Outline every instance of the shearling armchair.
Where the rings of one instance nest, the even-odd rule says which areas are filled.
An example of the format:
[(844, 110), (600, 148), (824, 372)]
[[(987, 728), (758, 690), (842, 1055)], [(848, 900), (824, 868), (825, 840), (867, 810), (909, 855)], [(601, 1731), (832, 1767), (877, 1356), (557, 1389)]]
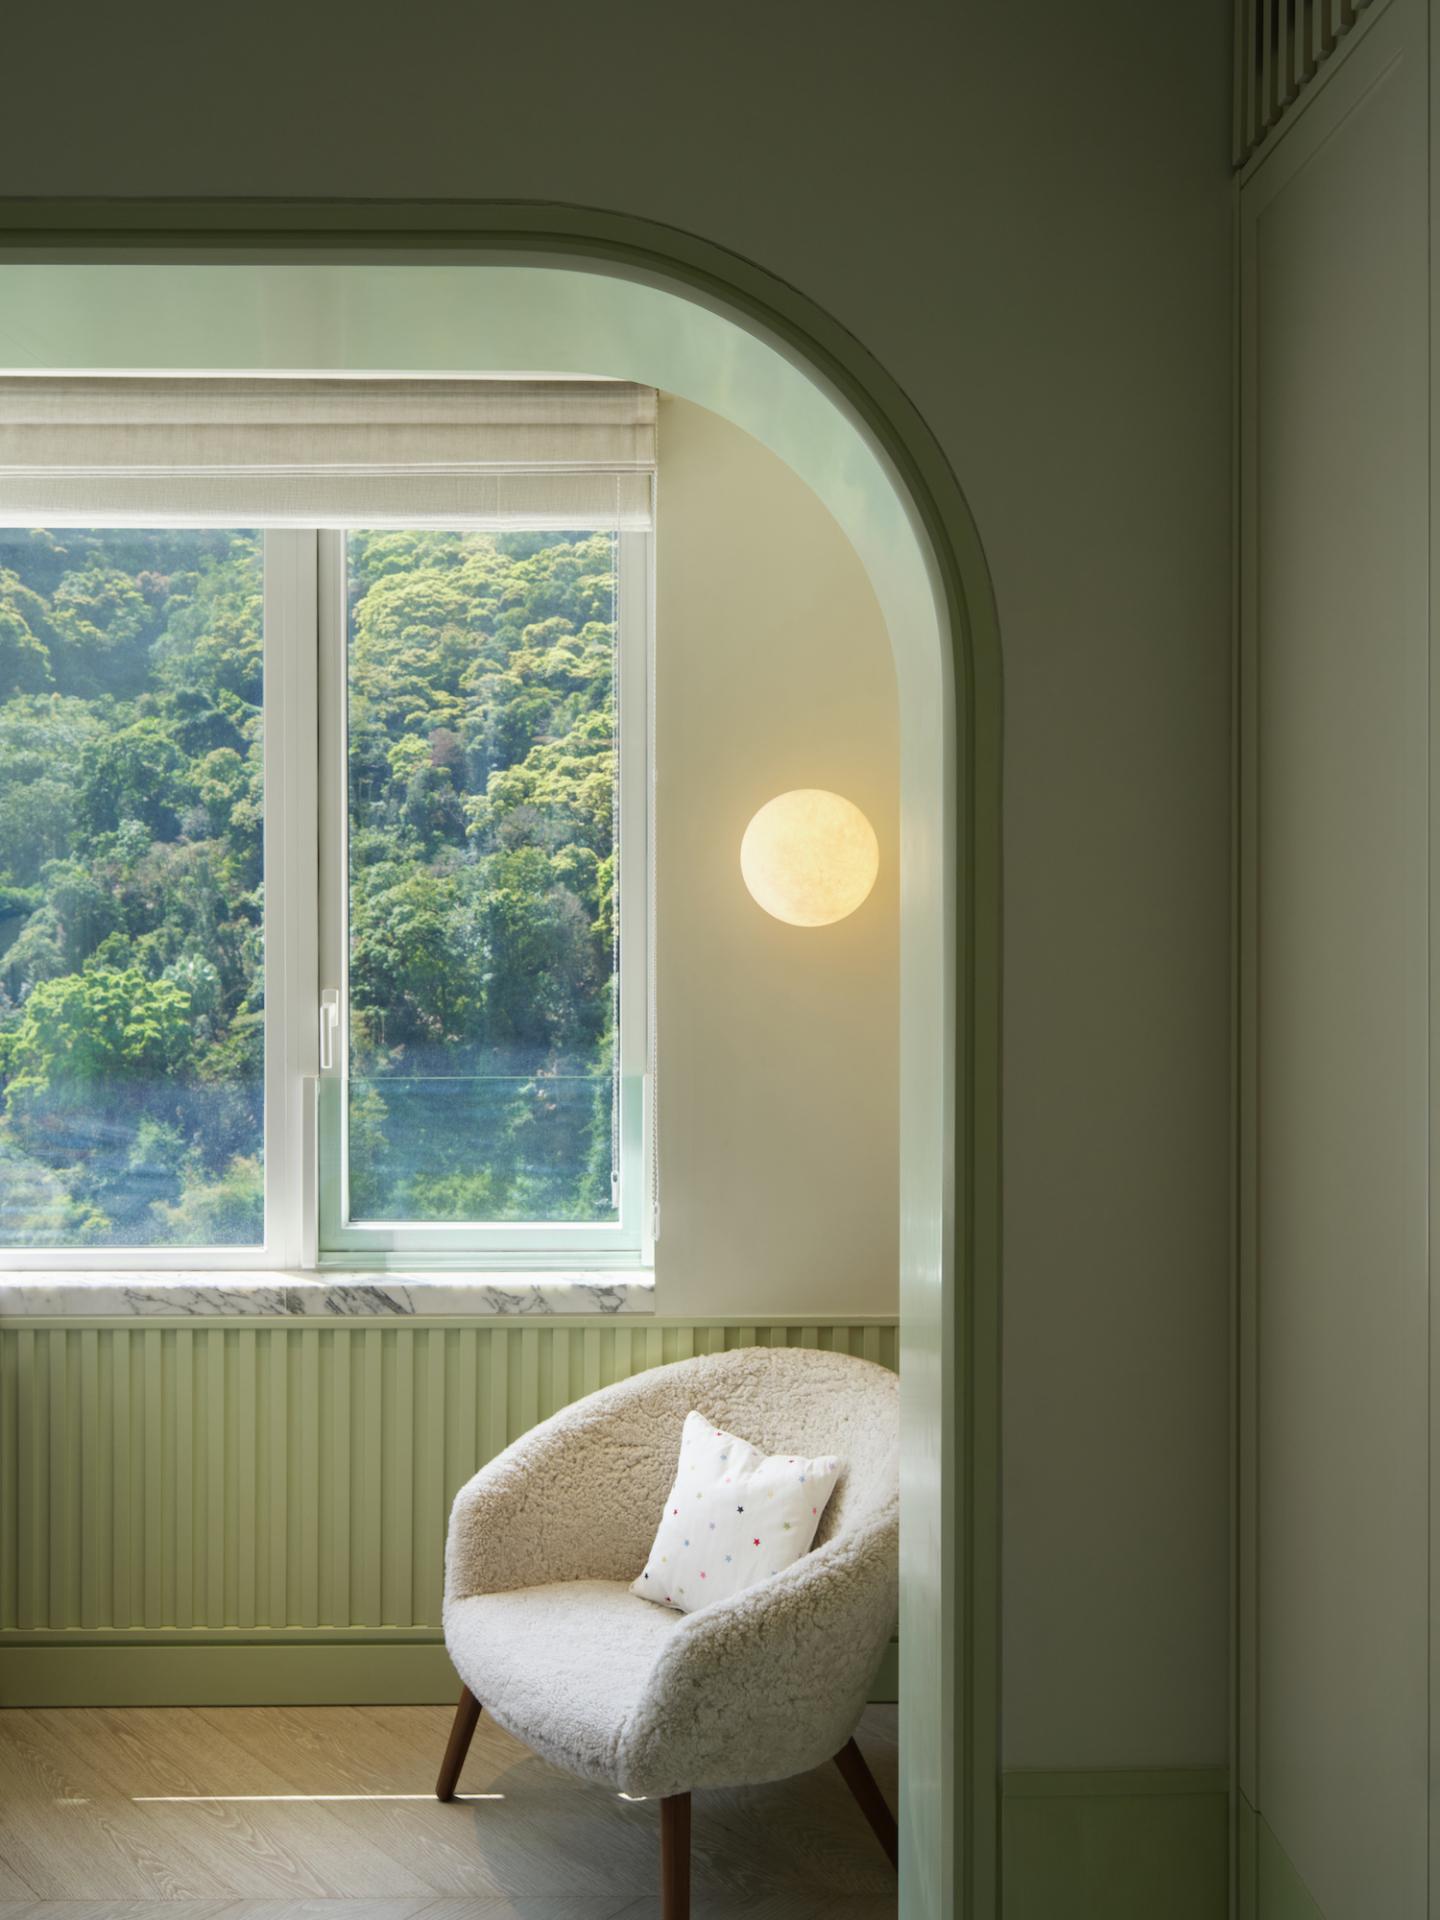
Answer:
[[(484, 1467), (456, 1496), (446, 1552), (445, 1640), (463, 1687), (436, 1794), (451, 1800), (481, 1708), (539, 1755), (614, 1791), (660, 1799), (663, 1920), (688, 1917), (690, 1798), (692, 1789), (768, 1782), (835, 1760), (893, 1863), (896, 1826), (853, 1738), (877, 1666), (894, 1628), (897, 1608), (898, 1382), (893, 1373), (865, 1361), (814, 1350), (751, 1348), (667, 1365), (595, 1393), (538, 1426)], [(683, 1615), (634, 1596), (628, 1587), (645, 1563), (676, 1468), (683, 1421), (692, 1408), (768, 1453), (833, 1454), (845, 1463), (809, 1554), (726, 1600)]]

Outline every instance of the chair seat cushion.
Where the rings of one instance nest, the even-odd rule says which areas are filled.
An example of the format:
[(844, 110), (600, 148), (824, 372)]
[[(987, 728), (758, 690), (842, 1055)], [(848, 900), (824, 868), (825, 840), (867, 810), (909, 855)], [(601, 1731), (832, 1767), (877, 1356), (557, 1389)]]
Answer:
[(622, 1731), (665, 1644), (685, 1616), (637, 1598), (623, 1582), (580, 1580), (477, 1596), (451, 1602), (446, 1609), (447, 1642), (454, 1665), (465, 1685), (495, 1720), (542, 1757), (593, 1780), (623, 1788), (617, 1757)]

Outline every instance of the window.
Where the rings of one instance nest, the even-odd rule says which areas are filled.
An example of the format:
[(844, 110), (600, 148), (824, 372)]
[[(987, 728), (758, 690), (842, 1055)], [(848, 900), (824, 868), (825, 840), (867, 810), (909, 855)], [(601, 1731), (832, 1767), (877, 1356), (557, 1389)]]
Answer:
[[(6, 389), (0, 384), (0, 522), (21, 519), (7, 486), (51, 509), (49, 524), (0, 524), (0, 1262), (23, 1265), (640, 1266), (652, 1239), (650, 944), (650, 436), (631, 434), (618, 465), (606, 418), (640, 391), (580, 382), (503, 399), (514, 428), (498, 462), (397, 460), (363, 409), (393, 397), (353, 383), (290, 383), (285, 402), (343, 384), (344, 431), (362, 422), (364, 460), (334, 460), (335, 394), (321, 393), (301, 476), (293, 458), (206, 460), (89, 465), (5, 459)], [(211, 423), (253, 383), (182, 381)], [(202, 525), (97, 525), (106, 508), (148, 520), (171, 499)], [(473, 409), (480, 386), (493, 413), (500, 383), (449, 383)], [(542, 438), (547, 460), (517, 461), (516, 432)], [(428, 382), (406, 384), (406, 417), (433, 400)], [(223, 506), (244, 504), (244, 526), (218, 525)], [(97, 526), (74, 524), (89, 499)], [(127, 413), (154, 404), (129, 390)]]
[(328, 1250), (467, 1256), (472, 1249), (637, 1254), (641, 1248), (643, 1083), (646, 1067), (646, 654), (649, 542), (643, 534), (577, 529), (494, 533), (355, 531), (322, 538), (328, 710), (345, 720), (344, 748), (330, 757), (321, 867), (332, 892), (320, 967), (328, 988), (321, 1116), (321, 1238)]
[(262, 540), (253, 531), (0, 530), (0, 1195), (0, 1246), (8, 1248), (255, 1247), (264, 1243), (264, 1065)]

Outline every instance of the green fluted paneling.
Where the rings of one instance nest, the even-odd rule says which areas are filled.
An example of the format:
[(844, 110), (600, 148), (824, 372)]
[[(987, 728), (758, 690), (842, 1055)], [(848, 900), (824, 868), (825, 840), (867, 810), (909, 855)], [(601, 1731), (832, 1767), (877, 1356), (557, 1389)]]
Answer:
[(1120, 1772), (1008, 1773), (1003, 1779), (1002, 1814), (1004, 1920), (1226, 1920), (1228, 1908), (1228, 1794), (1223, 1770), (1157, 1770)]
[(438, 1634), (445, 1525), (454, 1492), (482, 1463), (537, 1422), (592, 1389), (681, 1357), (753, 1344), (823, 1347), (897, 1365), (895, 1322), (576, 1321), (550, 1320), (301, 1323), (224, 1320), (122, 1324), (74, 1321), (0, 1324), (0, 1649), (26, 1635), (101, 1636), (144, 1631), (191, 1645), (203, 1634), (368, 1630), (382, 1641), (398, 1631)]

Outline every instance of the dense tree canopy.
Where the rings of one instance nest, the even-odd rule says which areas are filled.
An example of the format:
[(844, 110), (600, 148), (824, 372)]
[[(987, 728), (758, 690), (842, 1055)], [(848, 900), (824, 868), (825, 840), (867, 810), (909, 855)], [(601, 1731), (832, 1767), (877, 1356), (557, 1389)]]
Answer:
[[(262, 1234), (262, 541), (245, 532), (0, 532), (0, 1244), (252, 1244)], [(610, 536), (423, 532), (350, 535), (349, 752), (352, 1211), (372, 1219), (603, 1218), (611, 1211), (609, 1065), (613, 1048), (614, 552)]]

